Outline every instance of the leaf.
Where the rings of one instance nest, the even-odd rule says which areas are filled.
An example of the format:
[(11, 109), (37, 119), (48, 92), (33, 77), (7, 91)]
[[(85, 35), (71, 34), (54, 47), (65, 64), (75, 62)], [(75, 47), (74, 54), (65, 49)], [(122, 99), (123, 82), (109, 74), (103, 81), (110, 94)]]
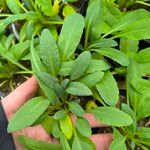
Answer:
[(35, 3), (41, 10), (43, 13), (45, 15), (50, 17), (55, 15), (54, 11), (53, 13), (53, 8), (51, 2), (51, 0), (36, 0)]
[(63, 134), (60, 134), (60, 141), (62, 150), (71, 150), (71, 149), (68, 142), (66, 138)]
[(71, 5), (66, 5), (63, 9), (63, 16), (66, 17), (77, 12), (75, 10)]
[[(61, 30), (61, 31), (58, 41), (58, 47), (60, 51), (61, 57), (63, 61), (67, 60), (74, 52), (76, 49), (79, 43), (83, 32), (84, 24), (84, 20), (82, 16), (78, 14), (74, 14), (68, 17), (66, 17), (65, 21)], [(69, 33), (68, 31), (69, 29)]]
[(149, 12), (143, 9), (137, 9), (139, 10), (132, 11), (129, 13), (128, 13), (119, 20), (118, 23), (115, 23), (112, 29), (107, 33), (102, 37), (104, 37), (117, 31), (121, 31), (122, 32), (118, 32), (114, 37), (123, 37), (135, 40), (145, 39), (149, 39), (149, 28), (150, 28), (148, 24), (150, 23), (150, 16)]
[(61, 111), (57, 111), (54, 116), (54, 119), (59, 120), (66, 118), (67, 114), (68, 113), (64, 110), (59, 110)]
[(120, 51), (116, 50), (118, 49), (111, 48), (108, 48), (104, 49), (96, 49), (92, 50), (100, 54), (110, 58), (122, 65), (124, 66), (128, 66), (129, 62), (128, 58), (125, 54)]
[(76, 115), (82, 117), (84, 113), (84, 111), (82, 107), (75, 101), (71, 101), (73, 102), (68, 102), (69, 110)]
[(18, 14), (12, 15), (3, 20), (0, 24), (0, 33), (10, 24), (13, 22), (20, 20), (30, 20), (34, 19), (32, 20), (38, 19), (38, 15), (34, 12), (30, 11), (29, 12)]
[(119, 137), (118, 137), (115, 139), (114, 139), (109, 148), (109, 150), (117, 150), (115, 149), (123, 150), (127, 150), (126, 143), (125, 142), (126, 138), (121, 136)]
[(19, 0), (6, 0), (7, 5), (11, 11), (12, 13), (17, 14), (22, 13), (22, 8), (19, 6), (22, 5)]
[(104, 60), (91, 60), (89, 65), (86, 71), (87, 74), (96, 72), (97, 71), (105, 71), (111, 68), (110, 67)]
[(55, 88), (55, 84), (58, 83), (58, 79), (56, 78), (55, 78), (49, 74), (47, 73), (41, 72), (37, 72), (36, 74), (39, 81), (44, 85), (50, 88), (54, 89)]
[(100, 71), (96, 71), (98, 72), (94, 72), (90, 74), (83, 77), (80, 81), (81, 82), (87, 86), (88, 87), (92, 87), (96, 85), (102, 78), (104, 74), (104, 72)]
[(124, 53), (128, 55), (134, 54), (137, 53), (138, 49), (139, 49), (138, 44), (139, 46), (139, 41), (138, 40), (134, 40), (123, 38), (121, 38), (120, 41), (120, 50)]
[(90, 45), (87, 49), (88, 49), (97, 48), (95, 49), (102, 48), (108, 48), (117, 46), (118, 44), (115, 40), (109, 39), (100, 39), (96, 41)]
[(138, 114), (138, 119), (148, 117), (150, 116), (150, 108), (149, 110), (150, 106), (150, 96), (147, 92), (148, 95), (143, 96), (141, 99), (139, 104), (137, 108)]
[(139, 63), (145, 63), (150, 62), (150, 48), (145, 48), (147, 49), (144, 49), (140, 51), (139, 52), (136, 56), (136, 61)]
[(10, 121), (8, 127), (7, 131), (10, 133), (17, 131), (26, 127), (28, 127), (34, 123), (43, 113), (47, 108), (49, 106), (50, 102), (49, 100), (41, 97), (37, 97), (33, 98), (22, 106), (15, 114)]
[(104, 23), (104, 17), (103, 17), (105, 14), (106, 9), (105, 2), (104, 0), (98, 0), (96, 1), (95, 1), (89, 5), (89, 7), (87, 9), (85, 23), (86, 21), (86, 40), (87, 38), (87, 41), (89, 36), (90, 40), (95, 40), (99, 38), (100, 38), (103, 28), (104, 24), (103, 21)]
[(140, 138), (146, 139), (150, 139), (150, 128), (148, 127), (139, 127), (141, 128), (137, 128), (137, 133)]
[(72, 68), (73, 65), (75, 61), (66, 61), (68, 62), (64, 62), (62, 63), (58, 74), (61, 76), (65, 76), (63, 77), (68, 76), (69, 76), (71, 72)]
[(72, 150), (77, 150), (75, 149), (82, 150), (86, 150), (84, 149), (89, 150), (95, 150), (95, 146), (90, 139), (81, 135), (76, 131), (74, 131), (74, 138), (72, 146)]
[(58, 51), (56, 43), (51, 33), (48, 29), (44, 29), (42, 32), (40, 39), (40, 46), (41, 52), (41, 56), (43, 63), (49, 74), (53, 75), (51, 76), (56, 76), (59, 70), (60, 64), (59, 51)]
[(150, 90), (150, 80), (146, 80), (141, 78), (137, 79), (131, 81), (133, 82), (131, 82), (133, 86), (136, 90), (137, 91), (142, 94), (148, 94)]
[(70, 84), (69, 82), (68, 88), (67, 86), (66, 92), (73, 95), (82, 96), (88, 96), (92, 95), (92, 93), (90, 89), (85, 85), (83, 83), (77, 82), (71, 82)]
[(137, 109), (137, 105), (139, 102), (140, 101), (138, 92), (133, 88), (132, 83), (131, 85), (132, 80), (136, 80), (136, 79), (140, 78), (140, 74), (139, 70), (140, 71), (137, 63), (134, 58), (133, 59), (131, 55), (131, 58), (129, 60), (129, 65), (127, 71), (127, 88), (128, 94), (127, 92), (128, 96), (128, 101), (129, 99), (133, 108), (133, 110)]
[(68, 140), (71, 139), (71, 138), (73, 134), (73, 127), (72, 122), (69, 116), (67, 115), (64, 119), (60, 120), (60, 127), (63, 133)]
[(150, 21), (150, 16), (149, 18), (141, 20), (133, 24), (125, 29), (119, 33), (116, 34), (116, 37), (124, 37), (129, 39), (136, 40), (149, 39), (150, 37), (150, 25), (149, 27)]
[(25, 42), (21, 42), (13, 45), (9, 50), (14, 56), (17, 60), (19, 60), (26, 55), (29, 54), (30, 50), (29, 51), (30, 43), (31, 42), (27, 41)]
[(96, 119), (108, 125), (114, 126), (118, 127), (127, 126), (131, 125), (133, 122), (132, 118), (127, 114), (116, 108), (112, 107), (98, 107), (96, 108), (95, 108), (90, 111), (94, 116)]
[(116, 81), (115, 80), (112, 74), (108, 71), (106, 72), (105, 73), (103, 77), (100, 81), (96, 86), (97, 89), (102, 98), (105, 102), (106, 103), (111, 106), (115, 106), (117, 102), (119, 99), (119, 92)]
[(76, 127), (79, 132), (84, 136), (86, 137), (90, 137), (92, 133), (92, 131), (89, 123), (86, 119), (78, 117), (76, 121)]
[(24, 67), (21, 63), (16, 60), (18, 59), (15, 59), (15, 58), (9, 51), (5, 49), (1, 43), (0, 44), (0, 55), (8, 61), (9, 61), (13, 64), (14, 64), (20, 68), (24, 70), (28, 71), (28, 69)]
[[(33, 42), (33, 37), (32, 39), (30, 48), (31, 58), (31, 63), (33, 71), (37, 77), (37, 74), (40, 72), (46, 72), (46, 70), (41, 61), (36, 51), (35, 50)], [(56, 97), (56, 95), (53, 90), (45, 85), (39, 80), (40, 87), (41, 87), (46, 95), (49, 99), (54, 100)]]
[(19, 143), (21, 143), (24, 147), (33, 149), (36, 150), (34, 149), (41, 150), (46, 150), (44, 149), (49, 150), (60, 150), (61, 149), (60, 144), (55, 144), (47, 143), (43, 141), (37, 141), (31, 138), (23, 136), (19, 136), (18, 141), (19, 139)]
[(81, 53), (75, 61), (75, 62), (72, 67), (70, 75), (70, 79), (73, 80), (77, 79), (78, 78), (83, 75), (83, 74), (86, 70), (89, 65), (91, 57), (91, 55), (89, 51), (87, 51), (82, 53)]

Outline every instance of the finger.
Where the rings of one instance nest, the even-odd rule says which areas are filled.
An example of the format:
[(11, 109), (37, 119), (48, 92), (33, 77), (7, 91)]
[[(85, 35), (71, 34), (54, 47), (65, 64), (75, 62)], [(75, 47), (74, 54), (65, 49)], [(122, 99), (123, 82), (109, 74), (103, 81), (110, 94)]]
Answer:
[(108, 150), (109, 149), (109, 145), (110, 145), (113, 139), (113, 138), (112, 134), (96, 134), (91, 136), (91, 140), (92, 140), (96, 147), (96, 150)]
[(2, 100), (2, 103), (5, 110), (6, 114), (8, 117), (12, 115), (12, 113), (16, 112), (17, 110), (18, 109), (29, 99), (36, 93), (38, 86), (38, 84), (35, 78), (36, 77), (31, 77), (30, 79), (25, 82), (15, 89), (15, 90)]
[(97, 121), (93, 115), (89, 113), (85, 113), (84, 116), (84, 118), (88, 120), (91, 127), (95, 128), (98, 127), (105, 127), (108, 125), (104, 125), (106, 124), (99, 122), (101, 121)]
[[(101, 127), (105, 127), (108, 125), (104, 125), (106, 124), (99, 122), (101, 121), (97, 121), (93, 115), (89, 113), (85, 113), (83, 117), (88, 120), (89, 123), (92, 128)], [(74, 125), (75, 125), (77, 117), (73, 114), (70, 114), (71, 119)]]

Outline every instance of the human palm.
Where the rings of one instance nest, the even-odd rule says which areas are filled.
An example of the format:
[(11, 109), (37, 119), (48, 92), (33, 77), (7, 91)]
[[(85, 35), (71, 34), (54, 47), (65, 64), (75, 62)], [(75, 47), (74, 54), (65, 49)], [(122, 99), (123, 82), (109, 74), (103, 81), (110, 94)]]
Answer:
[[(34, 96), (38, 88), (38, 84), (34, 76), (27, 81), (24, 83), (11, 93), (5, 98), (2, 101), (3, 106), (7, 116), (8, 120), (10, 120), (13, 114), (26, 102), (32, 97)], [(48, 142), (53, 143), (57, 143), (58, 141), (50, 136), (49, 134), (45, 132), (45, 131), (41, 125), (37, 125), (33, 127), (29, 127), (14, 133), (13, 134), (14, 141), (16, 146), (16, 150), (23, 150), (22, 146), (21, 146), (17, 140), (18, 136), (21, 135), (33, 138), (34, 139)], [(112, 135), (110, 134), (95, 134), (91, 136), (92, 141), (95, 143), (96, 147), (97, 150), (107, 150), (112, 140)], [(105, 126), (105, 125), (98, 122), (95, 119), (91, 114), (87, 114), (87, 112), (84, 116), (89, 122), (92, 128), (93, 127), (100, 127)], [(72, 121), (75, 122), (75, 117), (72, 115), (71, 114)]]

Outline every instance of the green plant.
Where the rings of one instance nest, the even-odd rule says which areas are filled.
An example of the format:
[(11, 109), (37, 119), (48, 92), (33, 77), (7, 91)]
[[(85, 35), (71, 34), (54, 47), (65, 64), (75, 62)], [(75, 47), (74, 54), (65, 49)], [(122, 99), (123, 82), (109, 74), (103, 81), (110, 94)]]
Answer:
[[(76, 13), (65, 18), (59, 37), (56, 41), (49, 29), (44, 29), (39, 38), (39, 43), (36, 44), (36, 34), (33, 34), (30, 46), (30, 51), (32, 68), (43, 92), (43, 96), (33, 98), (20, 108), (11, 120), (8, 126), (8, 132), (13, 132), (32, 125), (41, 124), (47, 132), (60, 141), (60, 144), (53, 145), (25, 137), (20, 137), (20, 142), (28, 149), (49, 149), (47, 148), (68, 150), (73, 149), (95, 149), (95, 146), (89, 138), (91, 134), (91, 129), (87, 120), (83, 118), (84, 112), (92, 113), (96, 119), (112, 127), (113, 130), (114, 140), (110, 146), (110, 150), (121, 149), (135, 149), (137, 146), (143, 149), (148, 150), (150, 146), (149, 142), (150, 140), (150, 129), (145, 126), (139, 126), (139, 120), (150, 116), (149, 106), (150, 106), (149, 97), (150, 83), (148, 74), (150, 74), (150, 61), (149, 48), (138, 51), (139, 40), (150, 39), (150, 13), (143, 9), (133, 11), (124, 13), (120, 12), (119, 9), (104, 0), (91, 0), (87, 9), (85, 18), (81, 15)], [(123, 103), (120, 98), (121, 94), (120, 90), (116, 81), (119, 77), (123, 78), (123, 81), (126, 88), (125, 93), (125, 102)], [(89, 99), (98, 103), (98, 107), (95, 103), (94, 108), (81, 107), (82, 98), (86, 100), (85, 107)], [(70, 113), (72, 113), (77, 117), (77, 121), (75, 125), (71, 122)], [(30, 119), (27, 117), (30, 115)]]

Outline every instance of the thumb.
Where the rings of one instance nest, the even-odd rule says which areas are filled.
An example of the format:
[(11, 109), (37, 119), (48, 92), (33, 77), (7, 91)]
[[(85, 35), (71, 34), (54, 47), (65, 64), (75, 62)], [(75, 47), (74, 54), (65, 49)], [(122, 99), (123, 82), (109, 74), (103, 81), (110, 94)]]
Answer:
[(8, 118), (9, 119), (12, 115), (14, 113), (29, 99), (34, 96), (34, 95), (36, 92), (38, 88), (38, 84), (35, 77), (32, 77), (18, 87), (6, 97), (2, 100), (2, 104), (6, 113), (6, 114)]

